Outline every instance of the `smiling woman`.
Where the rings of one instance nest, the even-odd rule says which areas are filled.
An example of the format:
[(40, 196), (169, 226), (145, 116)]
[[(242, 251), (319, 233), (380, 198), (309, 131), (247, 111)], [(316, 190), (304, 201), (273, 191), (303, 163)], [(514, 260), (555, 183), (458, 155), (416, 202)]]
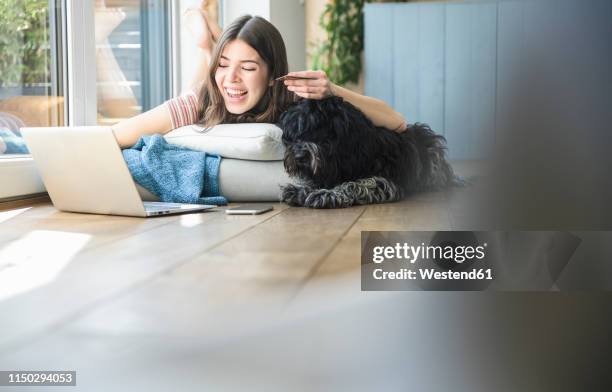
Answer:
[[(204, 80), (199, 83), (192, 83), (198, 90), (173, 99), (148, 112), (121, 122), (113, 126), (116, 137), (122, 148), (132, 147), (142, 135), (168, 132), (177, 127), (198, 123), (206, 127), (224, 123), (264, 122), (276, 123), (283, 112), (287, 110), (290, 104), (300, 98), (321, 99), (336, 95), (356, 106), (376, 125), (402, 132), (406, 129), (406, 123), (402, 116), (381, 100), (358, 94), (331, 83), (324, 71), (301, 71), (288, 73), (286, 48), (281, 34), (273, 24), (262, 17), (247, 15), (238, 18), (224, 30), (216, 43), (213, 24), (200, 9), (201, 17), (195, 19), (205, 26), (194, 30), (209, 34), (208, 38), (201, 40), (204, 60), (200, 72)], [(301, 80), (285, 80), (281, 83), (275, 80), (288, 74)]]
[[(219, 61), (218, 70), (215, 74), (215, 81), (218, 86), (222, 86), (222, 94), (226, 103), (227, 109), (230, 113), (237, 114), (244, 112), (244, 107), (253, 107), (265, 93), (265, 89), (261, 85), (265, 86), (269, 71), (267, 65), (259, 56), (256, 50), (241, 40), (235, 40), (228, 44), (225, 50), (226, 55), (221, 55)], [(239, 56), (246, 56), (245, 60)]]
[(296, 97), (281, 84), (273, 80), (288, 73), (288, 66), (285, 46), (280, 32), (269, 22), (261, 17), (246, 15), (239, 18), (225, 29), (213, 51), (207, 83), (200, 93), (199, 100), (201, 104), (199, 110), (201, 121), (205, 126), (212, 126), (221, 123), (252, 122), (266, 122), (275, 123), (280, 115)]
[[(116, 137), (121, 147), (130, 147), (136, 143), (140, 136), (148, 134), (164, 133), (181, 126), (199, 123), (208, 127), (223, 123), (242, 123), (246, 122), (275, 123), (281, 114), (296, 97), (281, 83), (275, 83), (274, 79), (287, 73), (288, 69), (286, 50), (281, 34), (271, 23), (261, 17), (246, 15), (237, 19), (225, 29), (215, 46), (201, 49), (213, 51), (203, 57), (211, 59), (201, 66), (206, 69), (199, 93), (191, 92), (171, 100), (150, 111), (130, 119), (122, 121), (113, 126)], [(212, 38), (204, 41), (210, 43), (214, 40)], [(204, 24), (209, 19), (203, 18)], [(203, 29), (212, 33), (207, 27)]]

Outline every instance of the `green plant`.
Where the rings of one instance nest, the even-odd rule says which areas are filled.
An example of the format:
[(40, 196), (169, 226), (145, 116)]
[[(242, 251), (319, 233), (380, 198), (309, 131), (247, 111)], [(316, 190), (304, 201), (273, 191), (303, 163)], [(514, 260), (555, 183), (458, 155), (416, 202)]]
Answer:
[(364, 46), (363, 7), (366, 2), (394, 2), (379, 0), (332, 0), (327, 3), (319, 21), (320, 26), (324, 29), (327, 35), (327, 40), (318, 43), (312, 54), (312, 68), (324, 70), (332, 82), (342, 85), (350, 81), (357, 84), (361, 70), (361, 53)]
[(319, 21), (320, 26), (324, 28), (328, 39), (319, 43), (318, 47), (314, 50), (312, 60), (312, 68), (324, 70), (332, 82), (339, 84), (344, 84), (349, 81), (357, 82), (361, 68), (360, 54), (363, 48), (363, 7), (366, 0), (334, 0), (327, 3)]
[(49, 65), (49, 45), (48, 10), (49, 4), (48, 0), (27, 0), (23, 1), (7, 0), (0, 0), (0, 87), (7, 87), (48, 82), (50, 72)]

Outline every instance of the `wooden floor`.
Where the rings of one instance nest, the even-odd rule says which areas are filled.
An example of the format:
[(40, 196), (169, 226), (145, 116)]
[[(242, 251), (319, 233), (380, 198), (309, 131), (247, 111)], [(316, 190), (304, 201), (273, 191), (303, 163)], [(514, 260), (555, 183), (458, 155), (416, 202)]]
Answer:
[[(449, 191), (419, 194), (398, 203), (354, 207), (340, 210), (314, 210), (275, 204), (272, 212), (255, 216), (227, 216), (221, 207), (209, 212), (147, 219), (57, 212), (49, 203), (0, 212), (0, 370), (54, 368), (78, 369), (82, 381), (92, 374), (85, 364), (112, 368), (113, 361), (130, 361), (130, 355), (146, 346), (171, 341), (187, 342), (191, 339), (218, 345), (244, 335), (269, 330), (310, 315), (341, 308), (366, 299), (370, 293), (360, 292), (360, 232), (366, 230), (442, 230), (461, 229), (470, 223), (459, 204), (467, 189), (455, 188)], [(457, 174), (471, 176), (479, 170), (476, 162), (455, 162)], [(84, 390), (98, 390), (91, 385)]]

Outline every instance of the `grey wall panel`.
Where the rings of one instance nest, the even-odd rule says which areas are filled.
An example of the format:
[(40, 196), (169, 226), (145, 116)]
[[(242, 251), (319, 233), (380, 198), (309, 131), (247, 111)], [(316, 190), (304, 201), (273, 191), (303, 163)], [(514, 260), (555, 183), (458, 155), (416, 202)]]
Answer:
[(473, 137), (472, 121), (473, 117), (472, 108), (473, 103), (472, 96), (472, 84), (476, 70), (473, 70), (471, 61), (474, 54), (472, 50), (472, 42), (473, 4), (452, 4), (446, 6), (446, 31), (445, 40), (446, 44), (445, 79), (445, 133), (449, 146), (449, 157), (467, 157), (471, 149), (470, 143)]
[(513, 128), (522, 127), (524, 118), (518, 115), (514, 107), (521, 99), (519, 85), (516, 81), (521, 79), (521, 74), (525, 72), (522, 65), (525, 61), (522, 48), (524, 43), (523, 37), (524, 27), (524, 2), (509, 2), (499, 3), (498, 30), (498, 46), (497, 77), (496, 138), (501, 146), (505, 144), (503, 138), (511, 133)]
[(364, 30), (365, 64), (365, 90), (367, 95), (381, 99), (393, 106), (393, 94), (394, 89), (393, 82), (393, 33), (392, 18), (393, 6), (383, 7), (372, 4), (365, 4)]
[(478, 4), (474, 10), (475, 14), (472, 33), (472, 62), (471, 73), (473, 77), (473, 82), (471, 100), (472, 123), (473, 130), (471, 144), (471, 148), (465, 158), (488, 158), (494, 143), (494, 137), (496, 132), (495, 125), (496, 95), (497, 63), (497, 30), (498, 4)]
[(393, 5), (392, 21), (393, 35), (392, 77), (394, 88), (392, 101), (395, 110), (403, 114), (408, 121), (413, 122), (420, 116), (418, 112), (419, 62), (419, 4), (415, 5), (409, 5), (407, 9), (401, 5)]
[(393, 27), (394, 35), (393, 56), (394, 108), (403, 115), (410, 123), (419, 122), (425, 122), (440, 133), (444, 133), (444, 47), (445, 15), (444, 6), (440, 4), (395, 4), (393, 15)]
[(464, 4), (446, 4), (446, 48), (445, 77), (445, 134), (448, 141), (450, 158), (469, 159), (486, 157), (495, 134), (495, 111), (497, 3), (472, 3)]
[[(384, 100), (405, 116), (409, 122), (424, 122), (449, 139), (449, 157), (454, 158), (479, 158), (485, 156), (494, 138), (495, 124), (496, 34), (497, 8), (496, 3), (476, 4), (415, 3), (411, 4), (366, 4), (365, 22), (366, 30), (366, 62), (365, 66), (366, 84), (365, 93)], [(393, 64), (386, 68), (389, 77), (383, 76), (386, 58)]]
[(444, 38), (446, 29), (445, 23), (446, 19), (445, 9), (442, 4), (420, 4), (419, 8), (418, 71), (417, 104), (418, 112), (414, 120), (407, 118), (412, 122), (417, 121), (427, 123), (439, 133), (445, 134), (444, 114), (445, 110), (445, 42)]
[[(504, 140), (522, 129), (534, 129), (519, 148), (527, 150), (537, 148), (528, 140), (541, 135), (536, 129), (563, 129), (569, 131), (587, 127), (591, 130), (608, 123), (608, 131), (601, 130), (602, 136), (610, 134), (612, 95), (612, 0), (500, 0), (465, 2), (393, 4), (370, 4), (366, 6), (366, 94), (383, 99), (406, 117), (409, 122), (425, 122), (448, 139), (450, 157), (458, 159), (486, 158), (494, 154), (493, 145), (507, 146)], [(561, 143), (563, 139), (559, 136), (550, 141), (565, 154), (578, 154), (585, 159), (599, 151), (600, 145)]]

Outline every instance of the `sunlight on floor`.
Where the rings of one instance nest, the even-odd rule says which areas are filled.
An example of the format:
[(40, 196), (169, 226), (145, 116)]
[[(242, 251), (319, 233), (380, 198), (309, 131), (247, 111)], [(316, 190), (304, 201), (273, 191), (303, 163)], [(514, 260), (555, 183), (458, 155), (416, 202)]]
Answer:
[(6, 222), (7, 221), (13, 218), (30, 209), (32, 208), (30, 207), (26, 207), (28, 208), (23, 208), (19, 209), (11, 210), (0, 212), (0, 223)]
[(186, 227), (188, 228), (196, 226), (202, 223), (203, 219), (201, 215), (199, 214), (185, 214), (187, 215), (182, 215), (180, 218), (180, 223), (182, 227)]
[(65, 232), (36, 230), (31, 232), (20, 238), (9, 243), (0, 250), (0, 301), (36, 288), (52, 281), (59, 273), (86, 244), (90, 239), (92, 235)]

